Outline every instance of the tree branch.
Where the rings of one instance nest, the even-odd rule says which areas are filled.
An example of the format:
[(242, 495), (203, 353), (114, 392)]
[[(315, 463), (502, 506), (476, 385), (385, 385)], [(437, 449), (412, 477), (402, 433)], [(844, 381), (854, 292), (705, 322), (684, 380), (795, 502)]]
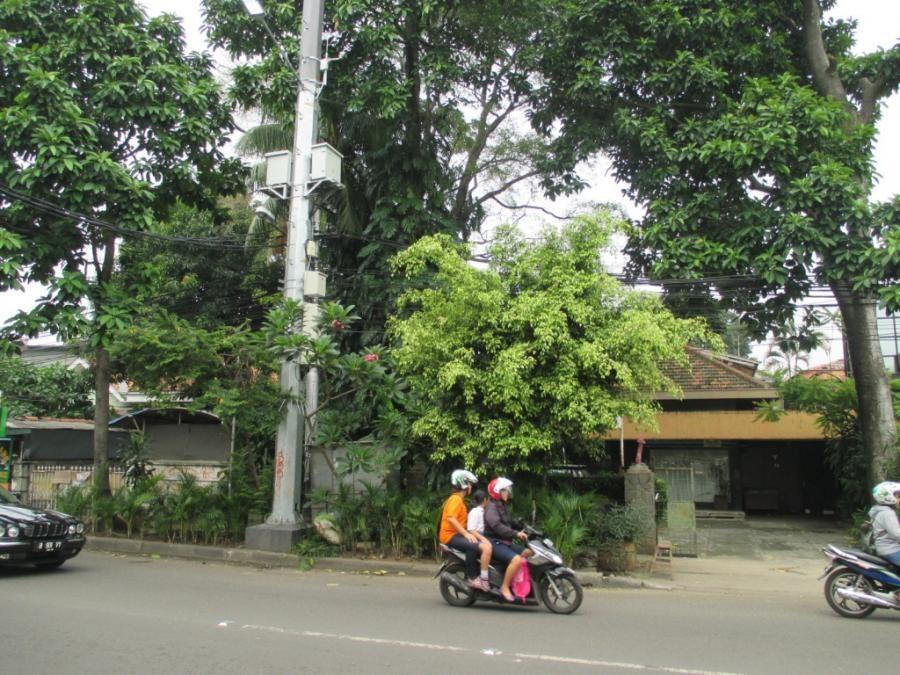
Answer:
[(540, 170), (535, 169), (508, 181), (499, 187), (487, 193), (476, 200), (476, 204), (481, 204), (496, 197), (506, 191), (513, 186), (518, 183), (538, 175), (541, 173)]
[(572, 216), (564, 216), (556, 214), (545, 208), (537, 205), (523, 205), (507, 204), (501, 201), (498, 197), (494, 196), (491, 199), (502, 207), (511, 210), (519, 210), (528, 209), (537, 210), (553, 218), (564, 221), (571, 220)]
[(817, 91), (824, 96), (831, 98), (853, 111), (853, 106), (849, 103), (844, 85), (836, 74), (825, 47), (821, 26), (822, 14), (818, 0), (803, 0), (803, 36), (804, 48), (809, 62), (814, 85)]

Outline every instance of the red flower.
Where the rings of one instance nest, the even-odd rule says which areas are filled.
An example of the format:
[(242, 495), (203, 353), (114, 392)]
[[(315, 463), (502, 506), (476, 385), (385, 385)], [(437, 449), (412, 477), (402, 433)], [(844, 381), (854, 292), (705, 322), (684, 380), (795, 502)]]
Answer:
[(363, 360), (366, 362), (376, 362), (380, 359), (379, 358), (378, 354), (374, 353), (368, 353), (363, 356)]
[(334, 330), (339, 331), (343, 330), (346, 326), (338, 319), (333, 319), (335, 320), (332, 320), (330, 325)]

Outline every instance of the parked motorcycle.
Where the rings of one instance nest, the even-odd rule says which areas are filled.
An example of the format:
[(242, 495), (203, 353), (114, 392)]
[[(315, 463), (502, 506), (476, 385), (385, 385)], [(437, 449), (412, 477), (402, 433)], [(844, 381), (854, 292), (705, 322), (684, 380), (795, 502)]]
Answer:
[[(578, 609), (583, 599), (583, 589), (573, 570), (564, 566), (562, 557), (551, 540), (534, 528), (526, 527), (525, 531), (528, 536), (526, 545), (534, 554), (528, 559), (531, 575), (531, 591), (521, 604), (536, 606), (542, 603), (552, 612), (559, 614), (571, 614)], [(505, 569), (500, 563), (492, 562), (489, 569), (490, 592), (474, 589), (468, 585), (466, 575), (465, 552), (440, 544), (444, 562), (435, 577), (439, 577), (439, 586), (442, 597), (450, 606), (469, 607), (477, 601), (487, 601), (511, 605), (499, 592)]]
[(878, 608), (900, 610), (900, 601), (895, 593), (900, 590), (900, 569), (881, 557), (852, 549), (842, 549), (833, 545), (829, 545), (822, 551), (830, 560), (821, 578), (826, 578), (824, 589), (825, 597), (830, 607), (841, 616), (849, 618), (865, 618)]

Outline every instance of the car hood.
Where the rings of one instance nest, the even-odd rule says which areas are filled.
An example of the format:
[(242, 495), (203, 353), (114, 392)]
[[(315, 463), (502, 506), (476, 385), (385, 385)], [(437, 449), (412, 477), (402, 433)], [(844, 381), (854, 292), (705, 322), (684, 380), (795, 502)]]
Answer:
[(24, 505), (0, 504), (0, 519), (14, 521), (18, 523), (61, 522), (65, 522), (68, 520), (64, 515), (57, 513)]

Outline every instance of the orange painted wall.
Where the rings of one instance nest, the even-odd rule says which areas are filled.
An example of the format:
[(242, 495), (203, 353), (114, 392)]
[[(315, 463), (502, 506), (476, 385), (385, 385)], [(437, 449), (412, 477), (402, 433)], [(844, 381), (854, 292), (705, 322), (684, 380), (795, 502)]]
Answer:
[[(816, 415), (792, 411), (785, 414), (776, 422), (759, 421), (755, 411), (719, 411), (715, 412), (662, 412), (657, 417), (659, 432), (636, 427), (631, 421), (625, 420), (624, 439), (635, 440), (640, 436), (647, 439), (686, 440), (821, 440), (825, 437), (815, 423)], [(620, 435), (619, 429), (612, 429), (603, 436), (607, 440), (618, 440)]]

